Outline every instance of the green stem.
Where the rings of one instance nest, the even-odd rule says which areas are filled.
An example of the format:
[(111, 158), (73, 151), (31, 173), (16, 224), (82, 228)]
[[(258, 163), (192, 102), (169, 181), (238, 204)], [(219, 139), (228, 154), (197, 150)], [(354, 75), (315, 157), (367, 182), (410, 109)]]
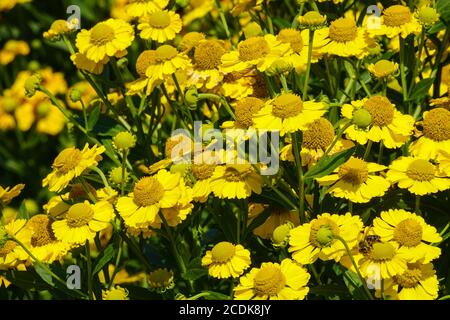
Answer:
[(304, 206), (304, 195), (305, 191), (303, 171), (301, 157), (301, 143), (298, 138), (297, 132), (294, 132), (292, 136), (292, 142), (295, 160), (298, 172), (298, 186), (299, 192), (298, 190), (299, 205), (298, 210), (299, 208), (299, 215), (300, 223), (304, 223), (306, 222)]
[(123, 150), (122, 155), (122, 166), (121, 164), (122, 172), (121, 190), (121, 196), (125, 195), (124, 194), (126, 181), (126, 175), (125, 177), (126, 171), (126, 166), (128, 150)]
[(96, 172), (100, 177), (105, 187), (108, 188), (110, 187), (107, 181), (107, 179), (102, 171), (97, 167), (90, 167), (90, 169)]
[(415, 213), (419, 215), (421, 215), (420, 205), (420, 201), (421, 197), (420, 195), (416, 195), (415, 198)]
[(403, 98), (403, 103), (405, 104), (408, 100), (408, 91), (406, 79), (405, 64), (405, 39), (400, 36), (399, 38), (400, 44), (400, 67), (401, 79)]
[(377, 163), (381, 164), (383, 155), (384, 145), (383, 141), (381, 139), (379, 147), (378, 159)]
[(85, 245), (85, 250), (87, 265), (87, 271), (88, 289), (88, 293), (89, 297), (91, 300), (95, 298), (94, 297), (92, 287), (92, 267), (91, 260), (90, 247), (89, 240), (86, 240)]
[(114, 279), (118, 271), (118, 268), (122, 253), (122, 239), (120, 239), (118, 251), (115, 262), (114, 269), (112, 274), (108, 285), (108, 289), (110, 289), (112, 286), (114, 282)]
[(280, 81), (282, 85), (284, 92), (287, 93), (290, 91), (287, 85), (287, 82), (285, 76), (282, 74), (280, 74)]
[(80, 102), (82, 106), (82, 110), (84, 119), (85, 128), (86, 132), (89, 132), (88, 118), (87, 117), (86, 107), (82, 99), (80, 99)]
[(323, 157), (327, 156), (331, 151), (335, 145), (341, 138), (344, 133), (352, 124), (351, 122), (347, 122), (338, 132), (335, 137), (331, 144), (328, 147), (324, 153)]
[(225, 108), (228, 114), (229, 114), (235, 121), (236, 117), (230, 106), (224, 97), (215, 94), (209, 93), (202, 93), (198, 94), (198, 101), (207, 99), (209, 100), (221, 102), (222, 104)]
[(313, 49), (314, 31), (315, 30), (311, 29), (309, 31), (309, 43), (308, 50), (307, 67), (305, 76), (305, 80), (303, 90), (303, 96), (302, 94), (303, 101), (306, 101), (307, 97), (308, 85), (310, 75), (311, 65), (312, 53)]
[(353, 213), (353, 203), (350, 199), (348, 202), (348, 211), (351, 213)]
[(225, 17), (223, 8), (221, 5), (220, 1), (216, 0), (216, 5), (218, 9), (218, 10), (222, 25), (225, 31), (225, 33), (227, 37), (230, 41), (230, 43), (232, 43), (232, 39), (227, 22), (226, 17)]
[(338, 235), (334, 235), (334, 238), (338, 240), (343, 244), (348, 255), (357, 274), (361, 282), (366, 295), (369, 300), (374, 300), (374, 299), (367, 286), (367, 284), (365, 280), (362, 276), (358, 267), (355, 261), (352, 253), (348, 245), (344, 239)]
[(367, 160), (370, 154), (371, 149), (373, 144), (373, 141), (372, 140), (368, 140), (368, 141), (364, 155), (363, 159), (366, 160)]

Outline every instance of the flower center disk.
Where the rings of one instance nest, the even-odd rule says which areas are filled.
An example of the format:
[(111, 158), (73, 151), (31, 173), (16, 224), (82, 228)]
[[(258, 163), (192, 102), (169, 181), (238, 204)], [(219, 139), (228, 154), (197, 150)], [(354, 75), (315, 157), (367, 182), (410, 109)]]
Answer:
[(410, 11), (408, 7), (400, 5), (393, 5), (386, 9), (383, 13), (384, 24), (391, 27), (397, 27), (405, 24), (410, 22), (412, 16)]
[(201, 70), (209, 70), (217, 68), (221, 63), (221, 59), (222, 55), (226, 52), (223, 46), (219, 41), (213, 40), (208, 40), (201, 43), (196, 47), (194, 54), (194, 58), (195, 62), (197, 68)]
[(82, 157), (81, 151), (77, 148), (71, 147), (72, 148), (67, 148), (60, 152), (60, 153), (55, 159), (52, 165), (52, 167), (60, 173), (64, 174), (75, 168), (79, 163), (81, 161)]
[(235, 246), (232, 244), (228, 242), (220, 242), (214, 246), (211, 252), (213, 261), (215, 262), (222, 263), (229, 261), (234, 255), (235, 253)]
[(69, 209), (66, 215), (66, 219), (67, 223), (68, 226), (74, 228), (81, 227), (87, 225), (92, 218), (94, 214), (94, 212), (90, 205), (89, 205), (85, 203), (79, 203), (72, 205)]
[(192, 167), (192, 173), (197, 180), (205, 180), (211, 177), (215, 169), (216, 165), (212, 164), (193, 164)]
[(409, 269), (407, 270), (402, 274), (394, 277), (394, 281), (402, 287), (405, 288), (412, 288), (419, 284), (419, 283), (422, 279), (422, 273), (420, 269), (421, 268), (412, 268), (414, 269)]
[(237, 102), (235, 110), (236, 120), (239, 126), (247, 128), (253, 125), (253, 115), (257, 113), (264, 105), (264, 103), (261, 99), (253, 97), (246, 97)]
[(372, 245), (371, 258), (376, 261), (383, 261), (392, 259), (395, 255), (395, 248), (389, 243), (385, 243), (377, 242)]
[(283, 43), (289, 43), (293, 51), (297, 53), (300, 53), (303, 47), (303, 40), (299, 31), (294, 29), (288, 29), (290, 28), (286, 29), (282, 29), (277, 36), (277, 40), (278, 40)]
[(135, 202), (140, 206), (148, 206), (153, 205), (158, 202), (163, 198), (164, 194), (164, 189), (160, 182), (156, 178), (152, 177), (144, 177), (137, 182), (134, 188), (133, 193)]
[(148, 17), (148, 22), (152, 27), (161, 29), (165, 28), (170, 25), (170, 17), (168, 12), (162, 11), (158, 11), (151, 13)]
[(420, 224), (415, 220), (409, 218), (400, 222), (396, 227), (394, 231), (394, 239), (400, 244), (409, 247), (414, 247), (420, 244), (422, 239), (423, 230)]
[(334, 129), (332, 124), (328, 120), (323, 118), (319, 118), (310, 124), (309, 125), (307, 130), (303, 132), (303, 146), (306, 148), (315, 150), (316, 149), (320, 149), (324, 150), (331, 144), (334, 139)]
[(426, 137), (438, 142), (448, 140), (450, 139), (450, 111), (446, 109), (442, 108), (436, 108), (429, 111), (424, 119), (423, 124), (423, 133)]
[(91, 29), (90, 38), (91, 43), (98, 46), (103, 45), (113, 40), (115, 36), (115, 34), (114, 29), (105, 23), (99, 23)]
[(147, 68), (151, 65), (153, 65), (157, 63), (157, 58), (156, 51), (154, 50), (146, 50), (141, 53), (137, 59), (136, 64), (136, 71), (141, 77), (145, 77)]
[(358, 32), (358, 29), (354, 20), (349, 18), (339, 18), (331, 23), (329, 30), (329, 36), (331, 40), (338, 42), (345, 42), (354, 40), (357, 36)]
[(243, 180), (251, 171), (251, 166), (246, 164), (238, 164), (234, 165), (228, 165), (225, 171), (225, 172), (224, 176), (226, 181), (231, 182), (238, 182)]
[(252, 37), (239, 43), (238, 48), (240, 59), (244, 61), (249, 61), (265, 57), (270, 51), (269, 45), (263, 37)]
[(161, 61), (165, 61), (170, 60), (175, 57), (176, 57), (178, 53), (177, 49), (170, 45), (162, 45), (156, 49), (156, 54), (157, 60)]
[(281, 271), (278, 267), (273, 265), (268, 265), (270, 266), (265, 266), (260, 269), (254, 278), (254, 290), (258, 296), (263, 296), (267, 295), (272, 296), (277, 295), (284, 287), (286, 283), (285, 277)]
[(303, 109), (303, 104), (302, 99), (298, 96), (294, 94), (290, 93), (286, 93), (279, 96), (272, 101), (272, 114), (276, 117), (284, 119), (286, 118), (293, 117), (301, 113)]
[(408, 177), (414, 180), (423, 182), (424, 181), (429, 181), (433, 179), (435, 175), (435, 166), (428, 161), (423, 159), (416, 159), (409, 165), (407, 170), (406, 173)]
[(364, 104), (364, 108), (370, 113), (372, 120), (373, 124), (379, 126), (385, 126), (391, 123), (394, 117), (394, 111), (395, 109), (393, 105), (386, 97), (378, 96), (373, 96), (367, 100)]
[(354, 185), (358, 185), (363, 183), (367, 181), (368, 177), (368, 170), (367, 163), (362, 160), (357, 158), (351, 157), (346, 163), (341, 166), (338, 172), (339, 177), (346, 182), (350, 183)]
[(326, 218), (321, 217), (321, 218), (313, 220), (311, 223), (309, 241), (316, 247), (322, 248), (323, 247), (328, 247), (332, 242), (332, 235), (339, 235), (339, 228), (337, 224), (333, 220)]

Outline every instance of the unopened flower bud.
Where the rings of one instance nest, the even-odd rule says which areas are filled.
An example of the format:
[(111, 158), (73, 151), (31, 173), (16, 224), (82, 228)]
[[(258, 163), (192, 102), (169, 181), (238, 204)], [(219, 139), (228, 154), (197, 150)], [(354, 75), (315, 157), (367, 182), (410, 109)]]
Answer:
[(246, 39), (253, 37), (262, 35), (263, 33), (261, 28), (259, 24), (255, 22), (251, 22), (245, 26), (243, 30), (244, 34)]
[(313, 30), (319, 29), (325, 26), (326, 20), (326, 16), (320, 14), (319, 12), (315, 11), (310, 11), (301, 16), (298, 19), (298, 21), (302, 27), (310, 29), (315, 29)]
[(134, 135), (127, 131), (122, 131), (124, 132), (119, 132), (113, 139), (113, 143), (116, 148), (120, 150), (126, 150), (130, 149), (134, 147), (136, 143), (136, 138)]
[(362, 108), (357, 110), (353, 113), (353, 123), (360, 128), (362, 128), (363, 129), (368, 127), (372, 122), (372, 118), (370, 112), (365, 109)]
[(42, 80), (40, 74), (36, 73), (32, 75), (26, 80), (24, 85), (26, 94), (27, 97), (30, 98), (34, 96)]

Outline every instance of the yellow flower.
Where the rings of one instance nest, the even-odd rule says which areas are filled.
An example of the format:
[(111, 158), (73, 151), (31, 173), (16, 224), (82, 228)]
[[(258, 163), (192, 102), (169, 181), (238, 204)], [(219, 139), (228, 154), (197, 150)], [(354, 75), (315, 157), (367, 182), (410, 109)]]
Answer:
[(92, 60), (88, 59), (86, 55), (81, 53), (74, 53), (76, 54), (72, 54), (70, 58), (73, 63), (75, 67), (81, 70), (86, 71), (90, 73), (98, 75), (102, 73), (104, 69), (104, 67), (109, 61), (109, 57), (105, 56), (105, 58), (97, 62), (95, 62)]
[(321, 50), (321, 52), (331, 55), (335, 55), (343, 57), (354, 57), (361, 58), (368, 54), (367, 49), (368, 45), (365, 38), (365, 31), (362, 29), (357, 27), (356, 23), (353, 18), (339, 18), (331, 23), (330, 27), (328, 29), (328, 35), (329, 43), (324, 46)]
[(160, 170), (157, 174), (141, 178), (134, 186), (133, 192), (117, 200), (116, 208), (128, 226), (135, 227), (154, 223), (161, 209), (165, 209), (175, 207), (180, 200), (184, 186), (184, 182), (179, 173), (173, 174), (165, 170)]
[(245, 270), (251, 265), (250, 252), (241, 245), (239, 244), (235, 245), (229, 242), (224, 241), (217, 244), (210, 250), (206, 252), (202, 259), (202, 266), (207, 266), (209, 275), (215, 278), (223, 279), (228, 278), (236, 278), (243, 274)]
[(53, 162), (52, 167), (53, 171), (43, 180), (43, 187), (48, 187), (50, 191), (59, 192), (65, 188), (73, 179), (82, 175), (85, 170), (92, 166), (96, 166), (101, 159), (101, 154), (105, 151), (105, 147), (95, 145), (91, 148), (86, 144), (82, 151), (74, 147), (67, 148), (60, 152)]
[(243, 98), (249, 96), (260, 98), (267, 97), (268, 93), (265, 80), (262, 74), (255, 70), (250, 70), (243, 72), (235, 72), (229, 73), (225, 75), (222, 83), (219, 89), (219, 94), (239, 101)]
[(368, 71), (372, 74), (377, 78), (381, 79), (382, 78), (386, 78), (394, 76), (398, 73), (399, 67), (397, 63), (382, 59), (373, 64), (373, 63), (368, 66)]
[(330, 186), (326, 193), (330, 193), (335, 197), (344, 198), (357, 203), (367, 203), (374, 197), (378, 197), (383, 196), (391, 184), (383, 177), (375, 175), (375, 173), (384, 170), (385, 166), (374, 163), (370, 163), (358, 158), (351, 157), (348, 161), (339, 167), (330, 175), (316, 179), (321, 186)]
[(407, 263), (407, 270), (402, 273), (397, 275), (392, 278), (385, 281), (385, 289), (384, 294), (392, 299), (399, 300), (433, 300), (437, 299), (439, 290), (439, 282), (435, 271), (431, 263), (422, 264), (420, 263)]
[(223, 55), (221, 59), (222, 63), (220, 69), (226, 73), (244, 71), (250, 69), (255, 66), (259, 71), (263, 72), (269, 68), (273, 63), (275, 61), (281, 57), (290, 55), (292, 53), (289, 43), (283, 43), (276, 39), (276, 37), (268, 33), (267, 35), (254, 37), (241, 41), (238, 45), (236, 50), (230, 52)]
[(125, 10), (128, 15), (132, 17), (143, 17), (147, 16), (152, 13), (164, 9), (168, 5), (169, 1), (167, 0), (130, 0), (128, 4), (125, 6)]
[[(253, 230), (253, 234), (254, 234), (264, 239), (271, 239), (273, 235), (274, 230), (279, 226), (289, 222), (294, 226), (298, 226), (300, 222), (299, 219), (299, 215), (297, 211), (289, 211), (285, 209), (279, 209), (277, 208), (272, 210), (268, 218), (264, 221), (265, 222)], [(251, 223), (262, 211), (260, 213), (249, 218), (249, 223)]]
[(40, 261), (50, 264), (63, 258), (71, 248), (70, 244), (61, 242), (62, 241), (57, 240), (52, 229), (53, 220), (52, 222), (47, 215), (39, 214), (32, 217), (27, 223), (26, 227), (30, 230), (29, 237), (24, 242), (24, 243), (33, 255)]
[(175, 284), (174, 281), (174, 277), (173, 272), (165, 268), (161, 268), (153, 271), (148, 274), (147, 280), (151, 288), (152, 289), (159, 293), (165, 292), (165, 291), (173, 288)]
[(205, 40), (199, 42), (195, 49), (193, 57), (193, 67), (187, 71), (188, 79), (188, 85), (194, 85), (198, 88), (205, 86), (206, 89), (212, 89), (220, 84), (223, 79), (223, 74), (219, 72), (218, 68), (221, 63), (221, 57), (226, 51), (224, 45), (224, 43), (218, 40)]
[(376, 242), (371, 245), (371, 249), (367, 251), (359, 262), (359, 268), (362, 276), (373, 281), (377, 281), (383, 279), (389, 279), (397, 275), (404, 273), (407, 269), (407, 258), (405, 254), (406, 247), (399, 248), (399, 245), (395, 242)]
[(378, 142), (382, 141), (386, 148), (397, 148), (403, 145), (412, 133), (414, 126), (414, 120), (412, 116), (408, 115), (404, 115), (398, 111), (392, 103), (386, 97), (380, 96), (374, 96), (361, 100), (353, 101), (349, 104), (344, 104), (341, 110), (342, 116), (353, 121), (355, 114), (361, 110), (365, 110), (370, 114), (371, 122), (368, 127), (362, 128), (355, 123), (345, 130), (347, 138), (356, 141), (360, 144), (364, 145), (369, 140), (374, 142)]
[(170, 45), (163, 45), (158, 47), (155, 51), (154, 60), (152, 57), (149, 62), (150, 62), (145, 70), (145, 74), (149, 79), (153, 79), (166, 80), (167, 77), (173, 75), (179, 70), (184, 70), (190, 67), (191, 63), (188, 57), (184, 53), (179, 53), (177, 49)]
[(113, 288), (108, 290), (102, 290), (102, 299), (105, 300), (129, 300), (128, 295), (128, 291), (125, 289), (117, 285)]
[(207, 201), (209, 195), (212, 191), (210, 186), (212, 177), (215, 170), (216, 166), (215, 164), (203, 163), (195, 164), (195, 162), (192, 166), (192, 174), (196, 181), (192, 188), (193, 190), (193, 196), (194, 200), (203, 203)]
[(439, 150), (450, 150), (450, 111), (443, 108), (436, 108), (429, 111), (424, 112), (422, 126), (423, 127), (422, 136), (411, 144), (409, 150), (412, 155), (423, 157), (429, 159), (436, 159)]
[[(16, 268), (27, 260), (28, 260), (29, 256), (17, 242), (10, 240), (1, 239), (0, 246), (0, 269)], [(0, 226), (0, 231), (2, 234), (2, 236), (6, 236), (13, 237), (23, 243), (26, 239), (30, 237), (29, 233), (29, 229), (25, 227), (27, 221), (24, 219), (14, 219), (4, 226)]]
[[(292, 54), (287, 57), (282, 59), (292, 65), (297, 73), (303, 73), (306, 69), (308, 58), (309, 36), (309, 30), (306, 29), (301, 31), (290, 28), (281, 29), (276, 38), (283, 43), (289, 43), (292, 51)], [(323, 55), (321, 49), (329, 42), (327, 33), (325, 29), (320, 29), (315, 32), (313, 40), (313, 47), (311, 63), (317, 63)]]
[(250, 164), (245, 163), (243, 164), (231, 164), (223, 166), (217, 166), (211, 178), (210, 185), (211, 189), (215, 196), (224, 199), (244, 199), (249, 197), (252, 192), (259, 194), (262, 192), (262, 178), (253, 168)]
[(450, 188), (450, 179), (440, 174), (437, 166), (433, 164), (426, 159), (421, 157), (400, 157), (392, 162), (387, 173), (387, 179), (392, 183), (398, 183), (398, 188), (407, 189), (412, 193), (418, 195), (424, 195), (446, 190)]
[(439, 164), (439, 169), (442, 174), (448, 176), (446, 177), (450, 177), (450, 152), (447, 152), (443, 150), (440, 150), (437, 157), (437, 160)]
[(6, 65), (10, 63), (19, 55), (25, 56), (29, 54), (30, 50), (30, 49), (28, 45), (25, 41), (11, 40), (10, 40), (5, 43), (4, 47), (0, 50), (0, 65)]
[(406, 6), (400, 5), (392, 5), (384, 10), (380, 20), (380, 24), (377, 23), (372, 26), (367, 24), (367, 30), (370, 36), (376, 36), (385, 35), (389, 38), (393, 38), (399, 36), (406, 38), (410, 34), (420, 34), (422, 26), (420, 25), (415, 16), (411, 13), (410, 9)]
[(266, 102), (265, 106), (256, 113), (253, 118), (254, 128), (263, 130), (274, 131), (280, 131), (280, 136), (300, 130), (306, 130), (308, 125), (325, 114), (327, 110), (327, 106), (323, 102), (304, 101), (297, 95), (290, 93), (283, 93), (277, 97)]
[[(181, 195), (176, 205), (172, 207), (168, 208), (161, 208), (161, 212), (166, 220), (168, 225), (172, 227), (175, 227), (186, 219), (188, 214), (191, 213), (194, 206), (192, 203), (193, 199), (193, 190), (189, 187), (186, 186), (183, 179), (181, 179), (180, 188), (181, 186)], [(160, 216), (157, 216), (155, 223), (160, 225), (162, 222)]]
[(165, 11), (159, 10), (153, 12), (146, 16), (141, 19), (137, 29), (141, 31), (140, 33), (140, 37), (147, 40), (151, 39), (161, 43), (174, 39), (176, 35), (181, 31), (182, 27), (182, 23), (181, 19), (179, 15), (172, 11), (164, 10)]
[(334, 259), (337, 263), (346, 252), (345, 248), (341, 241), (332, 237), (339, 236), (345, 240), (350, 248), (357, 244), (359, 233), (363, 226), (361, 219), (357, 216), (353, 216), (349, 213), (342, 215), (323, 213), (309, 223), (298, 226), (290, 231), (289, 252), (292, 252), (292, 258), (300, 264), (310, 264), (315, 262), (318, 258), (324, 261)]
[[(235, 121), (227, 121), (222, 124), (221, 128), (231, 129), (229, 128), (238, 129), (248, 129), (253, 126), (253, 116), (260, 110), (264, 107), (264, 100), (254, 97), (244, 97), (238, 100), (234, 107)], [(249, 131), (243, 130), (242, 133), (246, 133)]]
[(206, 15), (215, 9), (215, 4), (213, 0), (190, 0), (189, 5), (184, 9), (184, 13), (182, 17), (184, 27), (185, 26), (187, 26), (191, 24), (191, 22)]
[(261, 268), (254, 268), (248, 273), (240, 278), (240, 283), (234, 288), (234, 300), (303, 300), (309, 292), (307, 285), (310, 278), (309, 273), (302, 267), (286, 257), (280, 264), (270, 262), (262, 263)]
[(63, 219), (53, 222), (52, 227), (55, 237), (59, 240), (66, 243), (79, 245), (83, 244), (88, 240), (93, 240), (96, 234), (109, 226), (111, 220), (114, 216), (114, 211), (112, 205), (106, 201), (100, 201), (92, 204), (85, 200), (83, 203), (77, 203), (72, 205), (65, 214)]
[(84, 29), (79, 32), (76, 39), (76, 46), (80, 52), (85, 55), (87, 59), (91, 60), (96, 63), (102, 61), (108, 57), (121, 57), (126, 54), (126, 50), (131, 44), (134, 39), (134, 31), (130, 24), (120, 19), (109, 19), (107, 20), (96, 24), (92, 29), (88, 30)]
[(11, 188), (9, 187), (4, 188), (0, 185), (0, 204), (4, 206), (5, 205), (9, 204), (12, 200), (13, 199), (20, 195), (21, 192), (25, 186), (24, 184), (18, 184)]
[(439, 257), (441, 253), (441, 249), (427, 243), (437, 243), (442, 241), (441, 237), (433, 226), (427, 225), (423, 218), (413, 213), (403, 210), (394, 210), (381, 211), (380, 217), (375, 218), (373, 222), (374, 227), (373, 229), (374, 233), (381, 237), (382, 241), (394, 241), (398, 243), (400, 247), (405, 247), (405, 257), (411, 262), (422, 261), (420, 262), (427, 263)]

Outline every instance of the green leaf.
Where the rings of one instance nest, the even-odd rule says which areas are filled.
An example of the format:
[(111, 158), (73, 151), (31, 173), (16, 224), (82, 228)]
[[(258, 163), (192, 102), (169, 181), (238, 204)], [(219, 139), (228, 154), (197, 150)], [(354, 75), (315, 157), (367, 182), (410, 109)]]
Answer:
[(438, 0), (436, 4), (436, 6), (437, 10), (440, 15), (440, 19), (448, 26), (450, 26), (450, 1), (446, 0)]
[(202, 277), (207, 275), (208, 271), (206, 269), (202, 268), (194, 268), (196, 269), (191, 269), (186, 272), (182, 274), (182, 278), (189, 281), (194, 281)]
[(48, 289), (48, 285), (39, 278), (34, 272), (25, 271), (9, 270), (4, 276), (16, 286), (25, 290), (29, 290), (33, 289), (38, 290), (44, 290)]
[(37, 274), (48, 284), (53, 287), (55, 286), (51, 274), (39, 263), (35, 263), (34, 266), (34, 268)]
[(426, 97), (427, 94), (434, 80), (433, 78), (426, 78), (428, 79), (423, 79), (418, 82), (415, 86), (413, 90), (411, 95), (408, 100), (411, 101), (420, 100)]
[(94, 128), (98, 121), (100, 116), (100, 106), (96, 106), (90, 113), (88, 119), (88, 126), (89, 130), (92, 130)]
[(97, 274), (114, 256), (115, 254), (115, 249), (113, 243), (111, 243), (103, 250), (97, 258), (93, 269), (93, 275)]
[(207, 300), (231, 300), (231, 298), (227, 295), (220, 293), (212, 291), (205, 291), (209, 294), (204, 298)]
[(428, 33), (431, 34), (435, 34), (446, 28), (445, 24), (441, 21), (439, 21), (432, 27), (428, 30)]
[(304, 176), (305, 180), (320, 178), (329, 174), (335, 170), (339, 166), (346, 162), (353, 154), (356, 148), (357, 147), (353, 147), (335, 154), (331, 156), (326, 156), (321, 159), (316, 165), (306, 172)]

